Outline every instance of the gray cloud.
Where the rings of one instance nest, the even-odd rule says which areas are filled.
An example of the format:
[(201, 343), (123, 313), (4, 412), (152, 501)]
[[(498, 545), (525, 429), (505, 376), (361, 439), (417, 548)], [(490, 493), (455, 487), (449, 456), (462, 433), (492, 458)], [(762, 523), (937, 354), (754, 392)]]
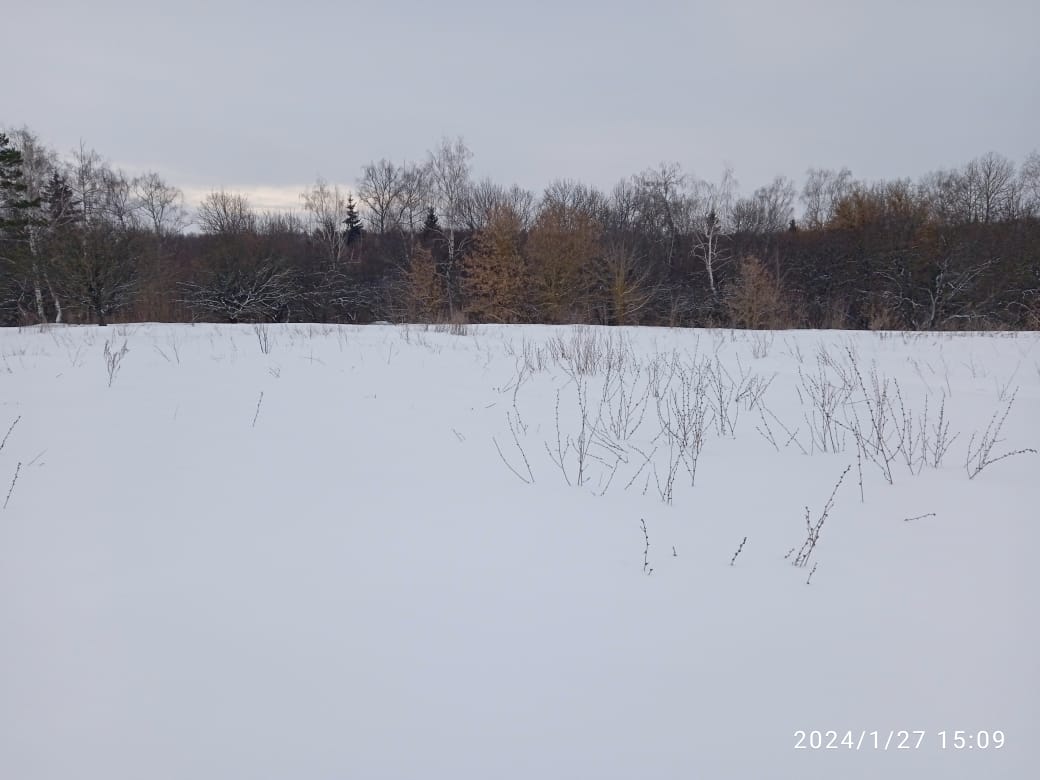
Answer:
[(440, 136), (462, 134), (475, 153), (475, 173), (539, 189), (556, 177), (573, 177), (601, 186), (667, 159), (701, 176), (714, 177), (728, 161), (746, 190), (782, 173), (799, 178), (808, 166), (848, 166), (861, 178), (912, 176), (961, 163), (992, 148), (1018, 160), (1040, 145), (1039, 4), (1032, 2), (815, 2), (558, 2), (498, 3), (457, 0), (360, 4), (314, 0), (234, 2), (26, 2), (6, 11), (5, 61), (18, 64), (3, 83), (0, 123), (27, 124), (63, 152), (83, 140), (121, 166), (156, 169), (188, 191), (222, 186), (287, 192), (319, 176), (350, 183), (365, 162), (381, 157), (420, 159)]

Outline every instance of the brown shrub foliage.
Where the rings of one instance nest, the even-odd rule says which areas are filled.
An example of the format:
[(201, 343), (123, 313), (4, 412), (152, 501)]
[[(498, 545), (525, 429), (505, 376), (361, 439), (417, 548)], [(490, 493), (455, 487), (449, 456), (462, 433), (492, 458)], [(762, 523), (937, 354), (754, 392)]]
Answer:
[(463, 287), (467, 300), (466, 311), (476, 321), (505, 323), (524, 321), (527, 308), (528, 294), (528, 275), (525, 260), (521, 250), (522, 235), (520, 218), (508, 208), (501, 208), (493, 215), (486, 229), (477, 236), (474, 249), (463, 261)]
[(724, 305), (732, 326), (751, 329), (776, 329), (796, 327), (796, 306), (784, 292), (778, 280), (758, 257), (745, 257), (740, 261), (736, 278), (729, 282), (724, 289)]

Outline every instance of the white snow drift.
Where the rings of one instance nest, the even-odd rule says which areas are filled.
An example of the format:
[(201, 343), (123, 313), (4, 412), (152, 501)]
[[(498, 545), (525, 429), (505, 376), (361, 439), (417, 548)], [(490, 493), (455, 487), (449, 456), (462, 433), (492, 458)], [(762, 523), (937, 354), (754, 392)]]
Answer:
[(198, 326), (0, 330), (0, 779), (23, 780), (298, 778), (1024, 778), (1035, 776), (1040, 725), (1037, 620), (1040, 478), (1040, 352), (1037, 334), (923, 335), (471, 326), (463, 335), (426, 327)]

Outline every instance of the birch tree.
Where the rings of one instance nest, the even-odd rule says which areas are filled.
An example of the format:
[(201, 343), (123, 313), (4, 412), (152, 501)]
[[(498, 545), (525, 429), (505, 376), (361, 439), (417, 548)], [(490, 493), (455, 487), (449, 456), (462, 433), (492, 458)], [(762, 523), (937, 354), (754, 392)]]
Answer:
[(819, 229), (825, 226), (832, 217), (836, 206), (851, 190), (854, 183), (851, 171), (846, 167), (838, 171), (810, 168), (807, 173), (806, 182), (802, 189), (801, 198), (804, 207), (803, 220), (809, 229)]
[(300, 195), (305, 208), (309, 215), (309, 232), (314, 242), (318, 246), (323, 260), (327, 268), (337, 269), (347, 254), (348, 237), (345, 228), (348, 217), (348, 202), (338, 185), (331, 185), (320, 177), (317, 182)]
[(462, 212), (469, 183), (471, 152), (460, 135), (454, 140), (444, 137), (436, 148), (429, 152), (427, 167), (431, 185), (441, 219), (441, 232), (447, 247), (447, 259), (445, 273), (448, 296), (449, 315), (454, 315), (457, 303), (458, 267), (458, 249), (457, 232), (462, 225)]
[(701, 216), (698, 227), (694, 235), (693, 248), (693, 256), (702, 263), (706, 272), (710, 295), (714, 301), (719, 299), (719, 269), (731, 260), (731, 255), (725, 243), (725, 236), (730, 227), (737, 183), (731, 168), (727, 167), (718, 183), (699, 182), (697, 186), (697, 197)]
[(31, 206), (27, 209), (24, 229), (25, 253), (28, 262), (26, 272), (32, 288), (34, 309), (39, 322), (47, 322), (44, 296), (45, 289), (50, 295), (54, 308), (56, 321), (60, 323), (62, 310), (60, 301), (55, 294), (48, 275), (48, 260), (44, 249), (47, 227), (47, 220), (41, 209), (49, 178), (58, 167), (58, 157), (54, 151), (43, 144), (36, 134), (25, 126), (11, 132), (11, 143), (21, 156), (22, 182), (25, 186), (24, 199)]

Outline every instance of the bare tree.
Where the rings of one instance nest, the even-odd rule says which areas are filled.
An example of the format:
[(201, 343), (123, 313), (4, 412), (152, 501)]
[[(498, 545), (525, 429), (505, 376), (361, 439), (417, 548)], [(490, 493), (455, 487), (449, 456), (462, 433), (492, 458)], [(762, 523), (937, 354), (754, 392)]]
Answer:
[(1024, 161), (1019, 171), (1019, 188), (1022, 193), (1023, 201), (1023, 212), (1028, 215), (1040, 218), (1040, 153), (1033, 151)]
[(447, 245), (446, 277), (448, 293), (449, 314), (454, 315), (456, 305), (455, 298), (458, 258), (457, 232), (462, 226), (462, 210), (469, 182), (471, 153), (461, 136), (453, 140), (445, 137), (434, 150), (430, 151), (427, 166), (432, 187), (442, 219), (441, 229)]
[(268, 321), (288, 316), (288, 308), (296, 296), (295, 280), (291, 271), (280, 266), (272, 260), (268, 259), (251, 265), (229, 262), (217, 264), (202, 281), (182, 284), (186, 294), (184, 301), (195, 311), (207, 315), (215, 315), (231, 323), (250, 321)]
[(893, 306), (908, 323), (918, 330), (932, 330), (958, 320), (970, 320), (974, 317), (973, 306), (977, 298), (973, 293), (982, 276), (992, 265), (992, 261), (968, 262), (945, 253), (940, 257), (928, 263), (922, 269), (915, 269), (905, 262), (897, 263), (879, 274), (888, 282), (888, 289), (883, 292), (883, 298), (888, 305)]
[(480, 231), (488, 227), (497, 212), (503, 208), (506, 201), (505, 188), (489, 178), (485, 178), (471, 184), (467, 187), (460, 205), (460, 216), (461, 226), (472, 231)]
[(300, 196), (309, 215), (310, 234), (320, 250), (325, 264), (332, 269), (339, 266), (347, 253), (347, 237), (344, 225), (347, 218), (347, 199), (336, 184), (331, 186), (324, 180), (320, 179)]
[(135, 195), (132, 183), (122, 171), (115, 171), (106, 165), (100, 170), (102, 201), (101, 207), (103, 211), (105, 220), (118, 226), (122, 231), (136, 231), (142, 229), (142, 218), (141, 205)]
[(397, 215), (397, 227), (410, 234), (414, 234), (421, 230), (427, 213), (433, 199), (431, 179), (427, 168), (413, 163), (406, 163), (403, 168), (403, 189), (400, 206)]
[(84, 222), (89, 225), (103, 223), (115, 225), (124, 230), (137, 230), (141, 227), (140, 203), (136, 196), (131, 182), (121, 170), (113, 169), (101, 155), (81, 142), (79, 147), (73, 151), (71, 160), (66, 166), (65, 175), (72, 189)]
[(978, 220), (987, 223), (1014, 216), (1016, 201), (1016, 183), (1014, 163), (995, 152), (990, 152), (968, 164), (965, 174), (974, 202), (978, 204)]
[(385, 158), (364, 166), (361, 179), (358, 185), (358, 198), (366, 208), (370, 226), (373, 232), (382, 234), (399, 227), (399, 219), (407, 191), (407, 166), (398, 166)]
[(181, 190), (169, 184), (156, 172), (146, 172), (131, 179), (130, 186), (135, 212), (134, 220), (141, 232), (150, 234), (150, 241), (143, 241), (138, 290), (138, 302), (146, 307), (152, 317), (165, 318), (173, 316), (172, 310), (174, 283), (174, 268), (170, 262), (169, 239), (182, 233), (190, 221)]
[(468, 230), (477, 231), (486, 229), (494, 218), (505, 209), (516, 217), (522, 230), (528, 229), (534, 220), (534, 195), (529, 191), (521, 188), (515, 184), (508, 188), (494, 182), (486, 177), (467, 188), (461, 210), (463, 224)]
[(430, 189), (430, 179), (427, 167), (408, 162), (397, 165), (385, 159), (364, 166), (356, 195), (363, 206), (371, 231), (381, 234), (397, 231), (411, 235), (421, 230), (428, 209), (434, 199)]
[(921, 187), (934, 217), (949, 224), (988, 223), (1017, 217), (1023, 209), (1023, 196), (1026, 189), (1022, 177), (1016, 177), (1013, 163), (1000, 155), (991, 152), (971, 161), (959, 170), (934, 172), (924, 177)]
[(632, 182), (635, 206), (641, 230), (654, 238), (667, 266), (672, 266), (679, 252), (681, 237), (693, 231), (696, 224), (696, 199), (688, 190), (689, 178), (678, 164), (661, 164), (658, 168), (645, 171), (633, 177)]
[(258, 216), (244, 196), (219, 190), (211, 192), (199, 206), (197, 221), (206, 233), (217, 238), (210, 242), (204, 271), (194, 280), (180, 285), (186, 293), (182, 301), (196, 312), (219, 317), (229, 322), (287, 320), (291, 313), (291, 306), (300, 298), (296, 275), (285, 263), (286, 248), (294, 245), (306, 232), (302, 219), (292, 212), (268, 211)]
[(146, 223), (157, 239), (161, 242), (168, 237), (182, 232), (189, 222), (188, 215), (184, 205), (184, 196), (180, 189), (166, 183), (156, 172), (148, 172), (134, 178), (131, 183), (132, 189), (138, 205), (138, 209)]
[(108, 167), (103, 158), (93, 149), (89, 149), (81, 142), (79, 148), (74, 150), (67, 171), (68, 178), (81, 212), (83, 221), (88, 224), (106, 221), (109, 217), (108, 196), (105, 190), (109, 182)]
[(705, 267), (711, 296), (713, 300), (717, 300), (719, 296), (718, 274), (721, 267), (731, 260), (731, 254), (725, 244), (725, 237), (731, 226), (732, 214), (737, 183), (731, 168), (727, 167), (718, 183), (698, 182), (698, 202), (702, 216), (694, 237), (693, 254)]
[(293, 238), (307, 235), (307, 227), (303, 219), (294, 211), (266, 210), (256, 217), (256, 234), (269, 238), (289, 237)]
[(581, 213), (593, 219), (601, 219), (608, 206), (606, 198), (597, 189), (571, 179), (556, 179), (544, 191), (540, 206), (542, 210), (554, 207), (561, 207), (566, 210)]
[(237, 235), (245, 233), (256, 232), (258, 225), (258, 218), (244, 195), (228, 192), (222, 189), (213, 191), (206, 195), (197, 209), (196, 222), (204, 232), (213, 235)]
[(100, 326), (107, 325), (112, 315), (133, 303), (137, 285), (137, 253), (133, 235), (114, 223), (96, 222), (91, 225), (78, 225), (76, 230), (79, 235), (76, 250), (67, 254), (58, 272), (56, 283), (65, 298), (83, 310)]
[(931, 218), (939, 223), (950, 224), (968, 220), (961, 214), (960, 174), (954, 171), (941, 170), (931, 172), (922, 177), (918, 186)]
[(794, 215), (793, 208), (796, 192), (793, 182), (782, 176), (777, 176), (769, 186), (758, 188), (751, 197), (737, 200), (733, 210), (733, 230), (737, 233), (769, 234), (781, 232), (787, 228)]
[[(49, 286), (99, 324), (106, 325), (113, 313), (132, 304), (136, 294), (140, 248), (138, 244), (139, 217), (138, 206), (129, 182), (123, 173), (112, 169), (98, 153), (81, 143), (74, 152), (63, 176), (55, 177), (51, 184), (48, 207), (50, 219), (48, 240), (49, 258), (47, 275)], [(55, 295), (56, 320), (60, 321), (62, 312), (58, 295)]]
[(801, 194), (801, 199), (804, 206), (803, 220), (810, 229), (817, 229), (826, 225), (833, 216), (837, 204), (849, 193), (853, 184), (852, 173), (847, 167), (838, 171), (810, 168), (807, 173), (807, 178)]
[(636, 186), (628, 179), (618, 182), (612, 190), (603, 210), (602, 220), (604, 225), (614, 232), (621, 234), (627, 234), (635, 230), (639, 214), (639, 193)]

